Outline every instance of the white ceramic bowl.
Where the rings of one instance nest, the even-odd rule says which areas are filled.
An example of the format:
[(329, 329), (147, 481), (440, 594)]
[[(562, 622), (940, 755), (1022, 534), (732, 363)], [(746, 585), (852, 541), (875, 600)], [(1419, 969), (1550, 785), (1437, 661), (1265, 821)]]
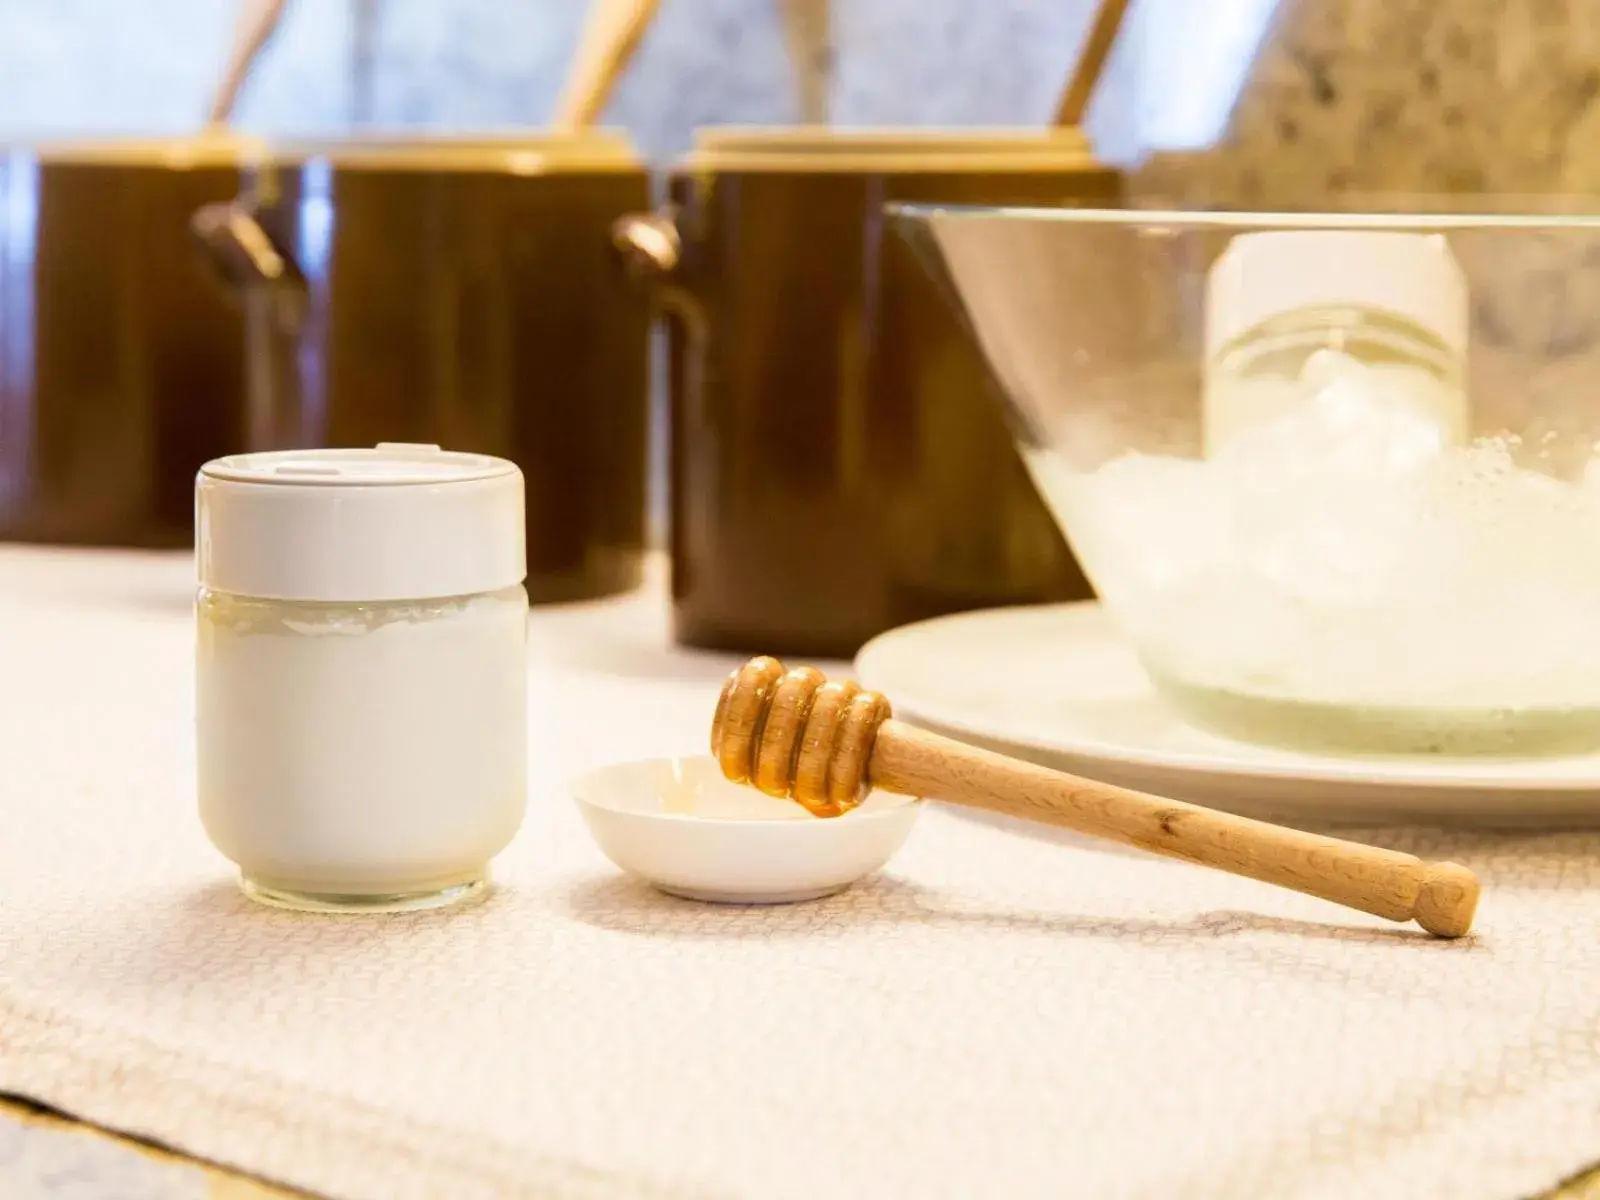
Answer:
[(904, 842), (922, 805), (913, 798), (876, 792), (853, 813), (834, 818), (813, 818), (799, 806), (726, 781), (710, 756), (622, 763), (579, 777), (570, 786), (595, 842), (615, 865), (673, 895), (714, 903), (769, 904), (809, 900), (832, 894), (880, 870)]

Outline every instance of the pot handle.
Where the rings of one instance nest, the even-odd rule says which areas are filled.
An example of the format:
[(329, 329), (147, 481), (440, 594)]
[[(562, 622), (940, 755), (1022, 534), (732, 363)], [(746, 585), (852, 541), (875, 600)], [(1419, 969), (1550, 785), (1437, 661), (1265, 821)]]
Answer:
[(627, 214), (615, 220), (612, 226), (612, 245), (630, 279), (646, 291), (663, 312), (682, 321), (692, 339), (703, 339), (706, 331), (706, 318), (690, 284), (685, 242), (677, 207), (669, 204), (653, 212)]
[(204, 205), (190, 216), (189, 226), (207, 264), (233, 295), (256, 291), (270, 297), (270, 307), (280, 328), (291, 333), (298, 330), (306, 308), (308, 289), (305, 275), (291, 252), (271, 233), (254, 207), (240, 200)]
[(654, 212), (625, 214), (615, 220), (612, 226), (612, 244), (632, 277), (648, 284), (671, 284), (681, 282), (683, 262), (683, 239), (676, 209), (671, 205)]

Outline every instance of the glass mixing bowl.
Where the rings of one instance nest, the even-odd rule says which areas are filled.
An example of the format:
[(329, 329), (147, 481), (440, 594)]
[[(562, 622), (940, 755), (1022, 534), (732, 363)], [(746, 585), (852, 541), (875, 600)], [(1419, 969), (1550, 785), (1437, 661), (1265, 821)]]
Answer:
[(1120, 633), (1137, 651), (1157, 688), (1192, 722), (1233, 737), (1323, 752), (1536, 755), (1600, 749), (1600, 218), (1590, 216), (1274, 214), (903, 207), (890, 214), (952, 297), (987, 357), (1028, 468)]

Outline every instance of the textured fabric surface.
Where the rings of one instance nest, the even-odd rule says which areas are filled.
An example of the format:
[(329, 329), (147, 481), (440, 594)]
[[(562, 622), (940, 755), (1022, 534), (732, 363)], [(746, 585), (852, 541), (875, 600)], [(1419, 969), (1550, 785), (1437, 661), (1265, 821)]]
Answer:
[(1550, 1186), (1600, 1152), (1600, 836), (1373, 834), (1375, 841), (1471, 863), (1487, 883), (1477, 937), (1449, 944), (1243, 880), (928, 809), (887, 874), (828, 901), (770, 910), (719, 909), (666, 898), (618, 875), (591, 844), (562, 786), (572, 772), (620, 758), (699, 750), (724, 660), (667, 652), (659, 603), (644, 598), (537, 615), (534, 628), (531, 814), (484, 904), (433, 915), (356, 919), (305, 918), (250, 906), (202, 835), (193, 809), (188, 566), (178, 559), (0, 552), (0, 731), (0, 1088), (272, 1178), (337, 1197), (663, 1196), (1519, 1196)]

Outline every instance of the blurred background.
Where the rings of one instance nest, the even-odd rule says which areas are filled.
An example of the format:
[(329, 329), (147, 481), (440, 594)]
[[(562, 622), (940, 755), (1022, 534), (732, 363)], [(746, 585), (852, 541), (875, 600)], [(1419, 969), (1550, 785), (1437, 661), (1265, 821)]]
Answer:
[[(1135, 0), (1088, 124), (1102, 158), (1123, 165), (1156, 155), (1149, 184), (1259, 203), (1342, 190), (1386, 189), (1587, 192), (1600, 185), (1600, 13), (1585, 0)], [(549, 117), (585, 13), (577, 0), (296, 0), (239, 102), (239, 125), (269, 134), (329, 132), (367, 125), (439, 129), (539, 125)], [(833, 0), (826, 72), (832, 117), (840, 124), (1027, 124), (1045, 121), (1090, 17), (1091, 0)], [(7, 0), (0, 8), (0, 136), (187, 131), (199, 120), (226, 53), (235, 7), (220, 0)], [(780, 0), (666, 0), (606, 115), (654, 157), (685, 149), (697, 124), (795, 121), (798, 92)]]
[[(375, 139), (536, 138), (556, 117), (597, 4), (570, 0), (290, 0), (232, 107), (235, 127), (281, 145), (322, 138), (345, 149), (256, 177), (214, 146), (210, 164), (145, 162), (136, 139), (200, 132), (241, 24), (265, 0), (0, 0), (0, 540), (187, 546), (194, 470), (208, 458), (249, 448), (429, 441), (516, 458), (529, 478), (530, 544), (549, 552), (549, 599), (616, 590), (636, 580), (641, 540), (673, 543), (676, 598), (713, 595), (722, 614), (704, 643), (778, 642), (760, 621), (792, 600), (794, 644), (842, 652), (877, 629), (942, 610), (1079, 595), (1086, 586), (1026, 479), (973, 352), (882, 220), (883, 199), (1250, 209), (1590, 207), (1600, 185), (1600, 7), (1591, 0), (1101, 0), (662, 0), (598, 114), (637, 150), (626, 171), (552, 168), (542, 185), (515, 163), (364, 166), (338, 158)], [(681, 164), (716, 126), (787, 128), (966, 130), (972, 153), (1021, 129), (1049, 143), (1068, 80), (1107, 11), (1121, 23), (1081, 123), (1056, 161), (935, 176), (884, 160), (867, 171), (835, 165), (808, 183), (772, 170)], [(1557, 357), (1566, 381), (1600, 368), (1599, 264), (1554, 241), (1517, 244), (1473, 298), (1481, 319), (1515, 350), (1501, 376), (1518, 382)], [(821, 636), (815, 613), (846, 610), (870, 592), (882, 599), (847, 631)], [(232, 290), (203, 287), (190, 235), (198, 230)], [(1169, 264), (1175, 305), (1193, 307), (1199, 264)], [(782, 547), (793, 575), (834, 581), (811, 596), (759, 555)], [(670, 185), (693, 218), (681, 228), (650, 206)], [(105, 139), (112, 151), (39, 152), (59, 138)], [(675, 261), (644, 289), (617, 266), (649, 274), (668, 241)], [(881, 519), (870, 539), (856, 536), (863, 509)], [(813, 543), (816, 561), (801, 570), (795, 538)], [(258, 278), (260, 246), (283, 277)]]
[[(573, 0), (296, 0), (240, 102), (237, 123), (250, 130), (277, 134), (329, 132), (367, 125), (443, 129), (542, 125), (550, 116), (586, 10)], [(833, 118), (840, 124), (1031, 124), (1045, 121), (1092, 13), (1091, 0), (845, 0), (829, 5), (831, 53), (812, 66), (826, 75)], [(234, 6), (217, 0), (148, 0), (124, 5), (91, 0), (9, 0), (0, 10), (0, 134), (185, 132), (203, 111), (233, 30)], [(716, 123), (777, 123), (798, 120), (796, 66), (786, 49), (784, 7), (816, 0), (666, 0), (607, 116), (652, 154), (667, 156), (688, 147), (695, 126)], [(1274, 0), (1149, 0), (1136, 6), (1093, 121), (1107, 157), (1132, 157), (1145, 145), (1192, 148), (1209, 144), (1220, 130), (1274, 10)]]

